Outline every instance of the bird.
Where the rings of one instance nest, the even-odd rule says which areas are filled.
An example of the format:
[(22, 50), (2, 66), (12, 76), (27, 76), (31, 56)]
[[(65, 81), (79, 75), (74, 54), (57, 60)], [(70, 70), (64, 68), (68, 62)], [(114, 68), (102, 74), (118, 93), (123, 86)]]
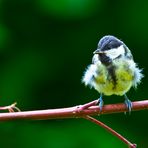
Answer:
[(132, 102), (128, 98), (126, 94), (130, 89), (132, 87), (137, 88), (137, 85), (140, 84), (141, 80), (144, 76), (142, 72), (143, 69), (139, 69), (138, 65), (135, 63), (131, 52), (124, 42), (112, 35), (106, 35), (99, 40), (97, 48), (93, 53), (92, 63), (86, 69), (82, 78), (82, 83), (83, 83), (91, 88), (93, 88), (99, 92), (100, 96), (98, 100), (98, 104), (101, 112), (104, 104), (103, 100), (103, 96), (112, 96), (110, 95), (124, 96), (125, 101), (124, 102), (129, 112), (131, 112), (132, 108)]

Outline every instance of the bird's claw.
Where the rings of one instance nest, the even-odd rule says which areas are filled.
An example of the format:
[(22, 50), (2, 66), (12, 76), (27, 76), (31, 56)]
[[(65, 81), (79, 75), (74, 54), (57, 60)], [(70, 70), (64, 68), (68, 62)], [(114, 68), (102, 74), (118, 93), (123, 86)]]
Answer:
[(99, 104), (100, 112), (102, 111), (102, 108), (104, 104), (102, 97), (102, 94), (98, 100)]
[(130, 113), (132, 109), (132, 102), (128, 99), (126, 95), (125, 96), (125, 104), (129, 112)]

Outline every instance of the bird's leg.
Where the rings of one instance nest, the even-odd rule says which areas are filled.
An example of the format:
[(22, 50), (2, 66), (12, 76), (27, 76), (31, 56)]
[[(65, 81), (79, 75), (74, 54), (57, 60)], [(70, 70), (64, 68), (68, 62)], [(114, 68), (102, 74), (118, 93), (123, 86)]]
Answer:
[(125, 104), (130, 114), (132, 107), (132, 103), (128, 98), (126, 94), (124, 94), (125, 100)]
[(102, 108), (104, 104), (102, 97), (102, 94), (100, 94), (100, 98), (98, 99), (100, 111), (101, 113), (102, 109)]

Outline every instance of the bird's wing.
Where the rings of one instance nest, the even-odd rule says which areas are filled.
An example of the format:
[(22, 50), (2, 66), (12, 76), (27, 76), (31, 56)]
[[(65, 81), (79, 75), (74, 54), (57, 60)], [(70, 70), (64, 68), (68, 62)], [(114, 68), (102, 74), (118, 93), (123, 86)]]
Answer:
[(89, 85), (91, 87), (95, 86), (94, 85), (94, 80), (97, 68), (95, 64), (91, 64), (91, 66), (90, 64), (84, 73), (84, 77), (83, 75), (82, 81), (85, 85)]

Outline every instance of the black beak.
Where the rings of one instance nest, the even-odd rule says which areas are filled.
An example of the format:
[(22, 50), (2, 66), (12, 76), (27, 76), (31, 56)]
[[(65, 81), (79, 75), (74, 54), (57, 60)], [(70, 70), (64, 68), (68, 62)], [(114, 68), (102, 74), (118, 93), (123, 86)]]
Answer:
[(100, 51), (100, 49), (98, 49), (94, 51), (93, 54), (103, 54), (105, 52)]

